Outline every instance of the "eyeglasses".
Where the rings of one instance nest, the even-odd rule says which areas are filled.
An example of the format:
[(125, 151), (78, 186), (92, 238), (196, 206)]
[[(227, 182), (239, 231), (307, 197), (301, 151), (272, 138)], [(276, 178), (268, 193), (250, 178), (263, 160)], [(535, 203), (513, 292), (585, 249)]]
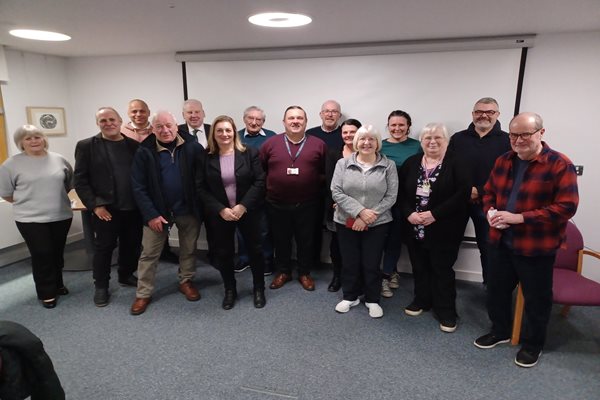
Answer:
[(341, 113), (337, 110), (321, 110), (321, 113), (326, 114), (330, 114), (335, 115)]
[(498, 111), (494, 110), (474, 110), (473, 113), (476, 116), (481, 116), (485, 114), (486, 115), (490, 117), (495, 115)]
[(520, 138), (523, 140), (527, 140), (531, 138), (532, 134), (533, 135), (542, 129), (541, 127), (533, 132), (519, 133), (521, 134), (515, 133), (509, 133), (509, 138), (514, 141), (515, 141)]

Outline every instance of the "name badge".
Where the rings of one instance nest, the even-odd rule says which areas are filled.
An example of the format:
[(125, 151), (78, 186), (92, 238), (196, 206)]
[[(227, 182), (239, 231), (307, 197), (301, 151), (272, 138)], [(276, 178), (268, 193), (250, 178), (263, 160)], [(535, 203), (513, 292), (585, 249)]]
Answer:
[(299, 168), (287, 168), (287, 175), (299, 175)]
[(423, 197), (429, 197), (430, 193), (431, 190), (429, 185), (421, 185), (423, 186), (418, 186), (416, 192), (417, 195)]

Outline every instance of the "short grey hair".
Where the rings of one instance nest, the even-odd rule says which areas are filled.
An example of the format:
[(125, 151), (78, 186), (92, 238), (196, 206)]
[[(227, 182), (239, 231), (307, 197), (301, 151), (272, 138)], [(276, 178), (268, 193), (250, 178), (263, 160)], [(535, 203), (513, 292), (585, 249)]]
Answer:
[(490, 97), (484, 97), (480, 99), (474, 104), (474, 106), (478, 104), (494, 104), (499, 110), (499, 106), (498, 103), (494, 98)]
[(173, 120), (175, 124), (177, 124), (177, 120), (173, 113), (170, 112), (165, 110), (160, 110), (152, 114), (151, 121), (151, 125), (154, 126), (154, 124), (159, 115), (170, 115)]
[(353, 139), (353, 147), (354, 151), (358, 151), (357, 146), (359, 139), (365, 136), (369, 136), (375, 138), (377, 142), (376, 152), (380, 151), (382, 147), (382, 139), (380, 134), (374, 126), (369, 124), (370, 125), (363, 126), (358, 129)]
[(423, 138), (426, 134), (430, 134), (437, 131), (441, 132), (446, 141), (450, 140), (449, 139), (449, 136), (447, 127), (442, 123), (436, 123), (430, 123), (426, 124), (424, 128), (420, 131), (419, 139), (421, 142)]
[(257, 111), (261, 113), (262, 115), (263, 123), (266, 119), (266, 115), (264, 111), (264, 110), (257, 106), (249, 106), (244, 110), (243, 115), (244, 119), (250, 112), (255, 111)]
[(17, 147), (22, 151), (24, 151), (24, 148), (22, 144), (23, 140), (28, 136), (41, 136), (44, 141), (44, 149), (47, 150), (49, 146), (47, 137), (43, 131), (39, 128), (34, 125), (23, 125), (16, 130), (13, 136), (14, 142)]

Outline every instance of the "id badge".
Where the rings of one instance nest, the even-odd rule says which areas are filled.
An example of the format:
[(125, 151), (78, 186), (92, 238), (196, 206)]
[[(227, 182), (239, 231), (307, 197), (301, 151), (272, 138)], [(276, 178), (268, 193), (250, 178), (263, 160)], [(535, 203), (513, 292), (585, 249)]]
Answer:
[(299, 168), (287, 168), (287, 175), (299, 175)]
[(430, 190), (430, 185), (426, 184), (421, 185), (423, 186), (418, 186), (417, 189), (416, 193), (418, 196), (425, 197), (429, 197), (431, 189)]

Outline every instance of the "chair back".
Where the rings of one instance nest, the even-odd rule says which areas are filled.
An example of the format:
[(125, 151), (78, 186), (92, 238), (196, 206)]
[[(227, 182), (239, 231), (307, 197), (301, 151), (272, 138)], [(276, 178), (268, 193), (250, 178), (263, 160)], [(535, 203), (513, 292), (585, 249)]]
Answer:
[(566, 239), (557, 252), (554, 267), (555, 268), (567, 269), (577, 271), (578, 257), (579, 252), (584, 246), (582, 234), (578, 229), (575, 224), (569, 221), (566, 228)]

